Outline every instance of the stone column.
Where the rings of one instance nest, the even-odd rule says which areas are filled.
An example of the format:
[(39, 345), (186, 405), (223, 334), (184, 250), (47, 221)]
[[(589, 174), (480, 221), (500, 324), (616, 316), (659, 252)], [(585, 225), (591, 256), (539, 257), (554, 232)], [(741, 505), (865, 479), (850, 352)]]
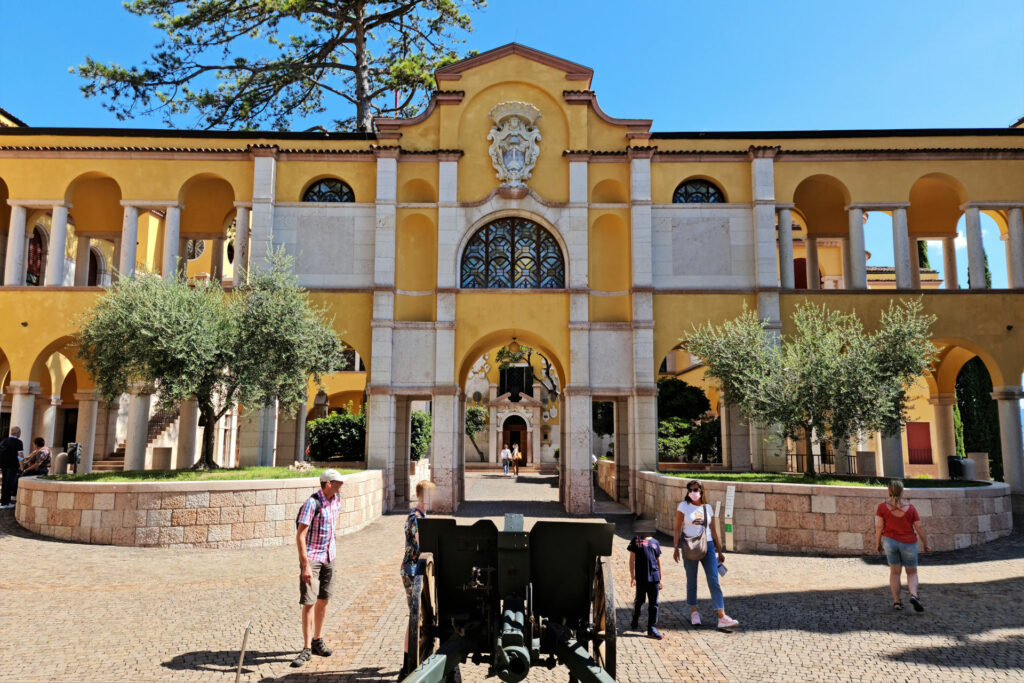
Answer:
[(274, 466), (276, 462), (277, 436), (278, 430), (278, 402), (276, 397), (270, 404), (262, 407), (260, 411), (260, 426), (258, 446), (258, 466)]
[(7, 240), (7, 245), (4, 276), (4, 285), (11, 286), (17, 286), (25, 284), (22, 276), (26, 247), (26, 232), (27, 210), (25, 206), (19, 205), (12, 205)]
[(541, 427), (542, 423), (540, 406), (534, 406), (531, 417), (530, 433), (530, 451), (528, 454), (527, 464), (540, 464), (541, 446), (542, 442), (541, 437)]
[(488, 448), (487, 461), (500, 464), (499, 453), (504, 444), (499, 444), (499, 440), (497, 428), (497, 410), (493, 407), (488, 407)]
[(567, 421), (567, 442), (562, 449), (562, 456), (566, 479), (566, 510), (571, 515), (588, 515), (592, 512), (593, 484), (591, 450), (592, 420), (592, 397), (588, 387), (566, 387), (565, 392), (566, 400), (565, 413), (561, 414)]
[(97, 420), (98, 398), (94, 392), (81, 392), (75, 394), (75, 398), (78, 402), (77, 441), (81, 446), (81, 457), (78, 467), (77, 472), (82, 474), (91, 472), (93, 467)]
[(130, 397), (124, 463), (124, 471), (146, 470), (146, 454), (148, 443), (148, 426), (152, 393), (152, 387), (134, 387)]
[(898, 431), (892, 436), (881, 435), (881, 451), (883, 472), (883, 476), (891, 478), (903, 478), (905, 475), (905, 471), (902, 447), (902, 438), (901, 431)]
[(906, 209), (902, 207), (894, 207), (892, 213), (892, 226), (896, 281), (896, 289), (910, 289), (912, 285), (910, 245), (907, 224)]
[(782, 289), (794, 289), (794, 266), (792, 221), (790, 205), (777, 205), (778, 211), (779, 268), (780, 276), (780, 285)]
[[(175, 469), (189, 469), (197, 462), (199, 454), (197, 450), (197, 442), (199, 413), (197, 400), (193, 398), (182, 402), (180, 406), (176, 450)], [(207, 428), (214, 429), (213, 424)]]
[(44, 281), (45, 286), (63, 286), (65, 263), (65, 248), (67, 237), (68, 204), (63, 203), (53, 206), (52, 213), (49, 246), (49, 256), (47, 260)]
[(736, 471), (751, 471), (751, 436), (749, 426), (737, 407), (726, 403), (723, 398), (721, 412), (723, 466)]
[(249, 259), (250, 210), (248, 206), (236, 203), (237, 210), (236, 219), (236, 233), (234, 241), (234, 252), (233, 267), (234, 271), (233, 280), (235, 286), (247, 279), (246, 275)]
[(55, 442), (55, 437), (57, 416), (57, 412), (62, 403), (61, 399), (59, 395), (52, 395), (50, 396), (42, 397), (41, 404), (42, 411), (41, 418), (41, 429), (39, 434), (32, 436), (39, 436), (43, 438), (46, 445), (51, 447), (55, 456), (58, 451)]
[(916, 238), (910, 239), (911, 275), (911, 285), (913, 289), (921, 289), (921, 271), (919, 250), (921, 241)]
[(126, 205), (123, 201), (124, 213), (120, 247), (119, 269), (122, 277), (134, 277), (137, 259), (138, 229), (138, 222), (139, 212), (136, 206)]
[(121, 250), (122, 238), (118, 236), (113, 239), (113, 256), (111, 266), (111, 270), (116, 271), (112, 273), (111, 280), (113, 282), (121, 277), (119, 270), (121, 261)]
[(753, 215), (755, 279), (756, 286), (760, 288), (774, 287), (778, 283), (777, 274), (776, 224), (775, 217), (776, 210), (774, 188), (774, 158), (780, 148), (775, 146), (749, 146), (748, 155), (751, 162), (752, 203)]
[(75, 286), (87, 286), (89, 273), (91, 251), (89, 237), (77, 233), (76, 254), (75, 277), (74, 282)]
[(249, 270), (257, 270), (265, 266), (267, 257), (274, 244), (274, 208), (276, 188), (276, 170), (278, 147), (255, 147), (250, 150), (253, 160), (254, 175), (252, 205), (250, 216)]
[(26, 448), (25, 455), (27, 456), (31, 448), (31, 442), (35, 435), (33, 433), (35, 413), (35, 397), (40, 394), (41, 388), (39, 382), (23, 381), (11, 381), (5, 389), (5, 393), (11, 397), (10, 425), (12, 429), (16, 426), (21, 428), (22, 434), (21, 438)]
[(459, 413), (459, 405), (458, 388), (454, 386), (447, 387), (436, 387), (432, 400), (431, 471), (433, 480), (436, 486), (433, 501), (436, 511), (446, 513), (455, 513), (459, 504), (459, 478), (461, 474), (458, 450), (458, 440), (463, 438), (462, 426), (463, 420)]
[(985, 289), (985, 256), (980, 223), (980, 213), (977, 207), (965, 205), (966, 235), (968, 254), (968, 270), (969, 288), (974, 289)]
[(210, 248), (212, 249), (211, 257), (210, 276), (212, 280), (219, 282), (223, 279), (224, 240), (221, 238), (211, 240)]
[(1008, 209), (1008, 237), (1007, 246), (1009, 257), (1009, 276), (1010, 287), (1017, 289), (1024, 288), (1024, 213), (1021, 206)]
[(851, 262), (849, 240), (848, 238), (840, 238), (842, 272), (842, 289), (852, 289)]
[[(395, 434), (397, 430), (395, 416), (397, 402), (387, 386), (382, 387), (371, 384), (366, 408), (367, 422), (366, 444), (367, 454), (367, 468), (381, 470), (384, 484), (384, 510), (391, 510), (394, 504)], [(371, 374), (377, 371), (377, 365), (375, 361), (371, 370)], [(436, 455), (432, 452), (432, 458)]]
[(866, 270), (866, 261), (864, 227), (864, 212), (860, 207), (847, 207), (848, 217), (850, 264), (850, 281), (852, 289), (861, 290), (867, 289)]
[(308, 460), (305, 453), (306, 445), (306, 425), (308, 413), (308, 400), (302, 402), (296, 410), (296, 425), (295, 444), (296, 454), (294, 459), (297, 461), (303, 461)]
[(937, 394), (930, 397), (929, 402), (934, 408), (936, 442), (934, 451), (938, 470), (938, 477), (945, 480), (949, 477), (947, 456), (956, 455), (956, 448), (954, 424), (954, 407), (956, 403), (955, 392)]
[(991, 396), (997, 402), (999, 415), (1001, 447), (1003, 463), (1004, 479), (1014, 494), (1024, 493), (1024, 450), (1022, 450), (1022, 438), (1020, 408), (1019, 402), (1023, 394), (1020, 386), (996, 386)]
[(957, 266), (957, 262), (955, 242), (955, 237), (947, 237), (942, 239), (943, 256), (945, 283), (945, 288), (949, 290), (955, 290), (959, 288)]
[(817, 242), (816, 238), (809, 235), (805, 237), (805, 258), (807, 285), (808, 290), (816, 290), (820, 289), (820, 276), (818, 259)]
[(179, 259), (182, 255), (180, 251), (180, 227), (181, 209), (180, 205), (175, 204), (166, 207), (165, 212), (162, 258), (162, 275), (166, 278), (177, 274)]

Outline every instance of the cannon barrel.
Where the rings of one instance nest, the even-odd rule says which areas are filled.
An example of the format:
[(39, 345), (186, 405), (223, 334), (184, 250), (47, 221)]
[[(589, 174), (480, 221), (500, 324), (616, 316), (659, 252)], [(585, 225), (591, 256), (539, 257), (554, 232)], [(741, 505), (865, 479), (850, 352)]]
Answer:
[(460, 663), (465, 657), (465, 642), (461, 637), (453, 636), (446, 641), (440, 648), (426, 659), (412, 672), (402, 679), (402, 683), (443, 683), (450, 678), (450, 674), (457, 669)]
[(526, 678), (529, 672), (531, 662), (531, 658), (525, 633), (525, 614), (522, 600), (515, 598), (507, 598), (496, 650), (496, 666), (498, 677), (507, 683), (518, 683)]

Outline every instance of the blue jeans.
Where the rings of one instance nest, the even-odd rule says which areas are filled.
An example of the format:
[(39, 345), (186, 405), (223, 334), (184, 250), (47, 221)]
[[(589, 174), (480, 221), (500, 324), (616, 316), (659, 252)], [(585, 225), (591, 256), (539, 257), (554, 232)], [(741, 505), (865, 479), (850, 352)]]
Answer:
[(697, 576), (698, 564), (703, 566), (714, 608), (717, 610), (724, 609), (724, 597), (719, 584), (717, 556), (713, 541), (709, 539), (707, 545), (707, 553), (700, 562), (683, 559), (686, 576), (687, 586), (687, 604), (694, 608), (697, 604)]
[(503, 462), (503, 466), (504, 474), (507, 475), (509, 474), (509, 461), (503, 459), (502, 464)]

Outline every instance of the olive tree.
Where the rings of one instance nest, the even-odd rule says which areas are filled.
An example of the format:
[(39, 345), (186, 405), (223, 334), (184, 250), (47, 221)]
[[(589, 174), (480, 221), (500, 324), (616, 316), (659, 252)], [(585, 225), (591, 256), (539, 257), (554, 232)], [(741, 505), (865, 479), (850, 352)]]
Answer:
[(210, 469), (217, 467), (213, 460), (214, 425), (236, 402), (255, 410), (276, 400), (284, 409), (295, 408), (305, 402), (310, 376), (317, 380), (340, 367), (342, 346), (324, 310), (312, 306), (292, 271), (292, 260), (281, 251), (272, 254), (266, 267), (254, 272), (230, 295), (214, 282), (194, 282), (178, 277), (162, 279), (150, 273), (117, 280), (83, 317), (78, 335), (79, 354), (88, 372), (95, 378), (99, 393), (108, 401), (140, 384), (154, 387), (163, 410), (175, 410), (183, 400), (197, 400), (200, 426), (204, 427), (201, 456), (195, 468)]
[[(934, 316), (923, 314), (920, 300), (895, 301), (883, 312), (876, 331), (868, 334), (858, 316), (807, 303), (797, 306), (793, 316), (793, 332), (779, 338), (755, 312), (747, 309), (737, 318), (715, 327), (710, 324), (695, 328), (682, 342), (685, 348), (705, 360), (707, 376), (718, 383), (730, 400), (748, 420), (778, 427), (784, 437), (804, 440), (809, 455), (812, 432), (820, 440), (839, 444), (857, 435), (875, 432), (894, 435), (906, 418), (907, 390), (931, 365), (936, 351), (929, 338)], [(813, 458), (807, 457), (807, 472), (813, 474)]]

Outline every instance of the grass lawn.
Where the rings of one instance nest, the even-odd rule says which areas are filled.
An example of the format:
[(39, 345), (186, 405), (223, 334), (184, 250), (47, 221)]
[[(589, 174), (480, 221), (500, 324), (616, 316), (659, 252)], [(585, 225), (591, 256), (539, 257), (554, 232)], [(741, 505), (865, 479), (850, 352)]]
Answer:
[[(158, 481), (251, 480), (282, 479), (310, 477), (318, 476), (325, 468), (315, 468), (302, 472), (283, 467), (247, 467), (243, 468), (228, 468), (209, 471), (175, 470), (153, 470), (118, 472), (95, 472), (84, 474), (49, 475), (40, 478), (50, 480), (85, 482), (135, 482)], [(338, 469), (342, 475), (358, 472), (360, 470)]]
[[(665, 472), (661, 474), (688, 479), (766, 483), (801, 484), (828, 486), (886, 487), (889, 480), (882, 478), (869, 478), (826, 475), (815, 477), (799, 474), (771, 473), (723, 473), (719, 474), (702, 472)], [(905, 488), (952, 488), (986, 486), (989, 482), (907, 478), (903, 480)]]

